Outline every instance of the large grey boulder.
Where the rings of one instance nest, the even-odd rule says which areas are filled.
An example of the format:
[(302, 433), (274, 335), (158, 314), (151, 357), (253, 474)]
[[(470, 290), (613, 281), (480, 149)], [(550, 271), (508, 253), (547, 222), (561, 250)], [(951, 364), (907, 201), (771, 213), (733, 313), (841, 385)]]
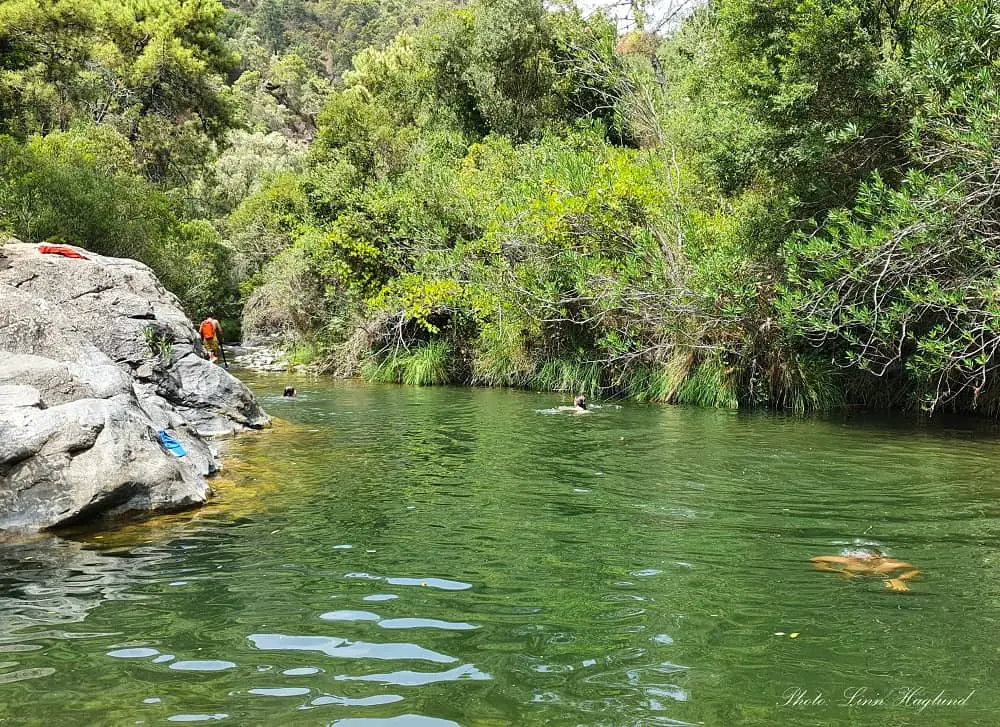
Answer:
[[(218, 455), (205, 436), (231, 436), (242, 429), (264, 427), (270, 422), (245, 385), (206, 359), (194, 327), (181, 310), (177, 299), (160, 285), (152, 271), (140, 263), (85, 253), (87, 261), (40, 254), (35, 246), (15, 242), (0, 246), (0, 530), (33, 529), (64, 525), (97, 516), (180, 509), (204, 502), (211, 490), (204, 478), (219, 469)], [(175, 458), (161, 443), (157, 432), (165, 430), (180, 442), (188, 454)]]
[(94, 516), (176, 509), (204, 502), (210, 492), (205, 479), (179, 459), (165, 452), (156, 432), (128, 394), (108, 399), (81, 399), (46, 409), (25, 406), (0, 411), (0, 476), (6, 482), (0, 490), (0, 526), (4, 529), (30, 529), (42, 524), (67, 524)]

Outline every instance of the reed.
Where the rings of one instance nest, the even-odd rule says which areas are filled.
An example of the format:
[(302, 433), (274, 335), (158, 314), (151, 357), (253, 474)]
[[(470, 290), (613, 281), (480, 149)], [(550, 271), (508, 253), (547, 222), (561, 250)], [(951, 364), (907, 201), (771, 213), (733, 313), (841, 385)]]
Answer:
[(360, 373), (362, 378), (367, 381), (381, 383), (402, 383), (403, 358), (394, 352), (380, 359), (373, 356), (365, 360), (360, 367)]
[(604, 366), (602, 362), (594, 361), (578, 362), (566, 359), (555, 358), (545, 360), (538, 368), (530, 380), (530, 388), (542, 391), (559, 391), (585, 394), (592, 397), (598, 395), (602, 390), (602, 380), (604, 373)]
[(528, 388), (534, 365), (524, 348), (523, 344), (514, 326), (506, 326), (488, 325), (483, 328), (476, 342), (470, 379), (472, 384), (496, 387)]
[(453, 380), (453, 349), (447, 341), (435, 340), (415, 347), (403, 356), (401, 362), (401, 379), (402, 383), (413, 386), (427, 386), (447, 384)]
[(739, 408), (739, 388), (734, 378), (734, 370), (726, 365), (721, 356), (717, 355), (706, 359), (695, 365), (677, 388), (676, 402), (714, 408), (735, 409)]

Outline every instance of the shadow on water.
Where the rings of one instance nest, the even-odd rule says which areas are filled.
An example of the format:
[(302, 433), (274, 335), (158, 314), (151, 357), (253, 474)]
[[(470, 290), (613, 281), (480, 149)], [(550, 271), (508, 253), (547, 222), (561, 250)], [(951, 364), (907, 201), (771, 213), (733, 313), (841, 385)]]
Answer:
[[(866, 725), (990, 725), (1000, 705), (993, 683), (1000, 656), (990, 637), (1000, 617), (1000, 592), (995, 545), (1000, 529), (1000, 481), (994, 473), (995, 426), (965, 421), (928, 425), (857, 415), (826, 420), (662, 407), (607, 406), (586, 417), (544, 411), (568, 402), (557, 396), (471, 389), (414, 389), (295, 378), (298, 398), (280, 397), (288, 377), (253, 375), (247, 379), (285, 426), (233, 442), (218, 501), (207, 509), (102, 533), (41, 537), (0, 547), (0, 724), (123, 724), (195, 721), (245, 725)], [(904, 594), (890, 591), (878, 575), (851, 579), (814, 570), (808, 558), (869, 548), (912, 563), (922, 571)]]

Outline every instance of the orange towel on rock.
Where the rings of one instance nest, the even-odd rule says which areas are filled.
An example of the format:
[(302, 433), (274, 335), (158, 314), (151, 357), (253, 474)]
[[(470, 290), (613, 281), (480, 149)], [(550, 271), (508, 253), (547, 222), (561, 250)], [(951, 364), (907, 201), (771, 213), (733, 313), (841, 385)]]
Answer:
[(88, 260), (86, 256), (66, 245), (50, 244), (43, 243), (38, 245), (38, 251), (42, 254), (55, 254), (70, 258), (81, 259)]

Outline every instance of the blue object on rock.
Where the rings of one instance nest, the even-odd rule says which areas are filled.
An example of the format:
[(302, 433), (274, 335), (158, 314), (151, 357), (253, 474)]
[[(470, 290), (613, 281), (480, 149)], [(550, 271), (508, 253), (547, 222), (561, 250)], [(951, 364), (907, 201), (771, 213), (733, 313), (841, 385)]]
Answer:
[(181, 443), (171, 436), (164, 429), (158, 432), (161, 441), (166, 448), (177, 457), (184, 457), (186, 452)]

